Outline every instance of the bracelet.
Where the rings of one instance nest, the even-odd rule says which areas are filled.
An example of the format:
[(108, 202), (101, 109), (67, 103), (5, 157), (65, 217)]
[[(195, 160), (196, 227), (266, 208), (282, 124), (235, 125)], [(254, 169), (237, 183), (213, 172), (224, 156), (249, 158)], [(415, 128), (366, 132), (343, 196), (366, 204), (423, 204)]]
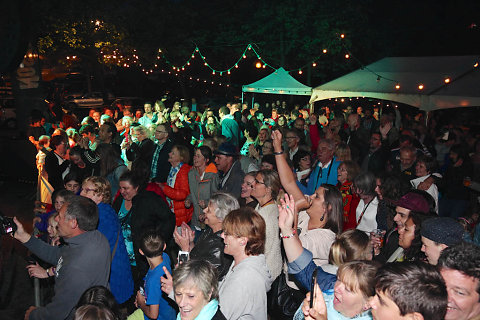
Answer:
[(49, 273), (49, 269), (46, 269), (47, 278), (50, 277)]
[(274, 155), (282, 155), (285, 153), (282, 151), (280, 152), (273, 152)]
[(281, 233), (280, 232), (280, 237), (283, 239), (287, 239), (291, 238), (295, 236), (296, 232), (294, 229), (292, 232), (292, 234), (288, 235), (284, 235)]

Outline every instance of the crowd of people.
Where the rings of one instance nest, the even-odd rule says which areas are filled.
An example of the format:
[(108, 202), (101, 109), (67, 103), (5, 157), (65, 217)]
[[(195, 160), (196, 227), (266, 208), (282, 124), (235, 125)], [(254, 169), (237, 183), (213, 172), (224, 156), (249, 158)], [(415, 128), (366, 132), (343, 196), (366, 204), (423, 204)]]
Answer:
[(54, 296), (44, 307), (31, 307), (26, 311), (25, 319), (280, 319), (375, 319), (480, 320), (480, 229), (475, 181), (480, 181), (480, 141), (474, 132), (461, 127), (439, 125), (433, 117), (426, 123), (422, 115), (410, 116), (393, 107), (380, 110), (371, 106), (339, 108), (287, 107), (286, 103), (254, 104), (229, 103), (219, 108), (183, 103), (146, 102), (143, 109), (135, 110), (126, 101), (111, 107), (90, 110), (90, 115), (80, 120), (71, 110), (63, 109), (56, 122), (39, 112), (33, 112), (28, 138), (37, 148), (39, 198), (33, 236), (15, 219), (18, 229), (14, 236), (43, 261), (28, 266), (30, 277), (54, 278)]

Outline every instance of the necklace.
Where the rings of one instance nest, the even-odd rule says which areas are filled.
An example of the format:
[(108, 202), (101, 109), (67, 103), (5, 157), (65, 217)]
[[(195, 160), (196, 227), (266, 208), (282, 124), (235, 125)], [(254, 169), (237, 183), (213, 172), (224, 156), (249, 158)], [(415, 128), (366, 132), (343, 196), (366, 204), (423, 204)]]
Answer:
[(259, 206), (262, 208), (268, 205), (273, 203), (274, 202), (272, 198), (270, 200), (265, 203), (265, 204)]

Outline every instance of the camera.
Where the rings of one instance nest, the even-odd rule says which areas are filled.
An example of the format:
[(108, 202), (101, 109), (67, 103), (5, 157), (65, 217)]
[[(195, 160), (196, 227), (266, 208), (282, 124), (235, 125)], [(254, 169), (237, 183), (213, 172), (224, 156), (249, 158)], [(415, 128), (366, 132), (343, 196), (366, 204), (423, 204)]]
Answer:
[(13, 218), (8, 217), (4, 216), (0, 211), (0, 235), (4, 235), (8, 234), (13, 233), (17, 230), (17, 227), (14, 221), (13, 222)]

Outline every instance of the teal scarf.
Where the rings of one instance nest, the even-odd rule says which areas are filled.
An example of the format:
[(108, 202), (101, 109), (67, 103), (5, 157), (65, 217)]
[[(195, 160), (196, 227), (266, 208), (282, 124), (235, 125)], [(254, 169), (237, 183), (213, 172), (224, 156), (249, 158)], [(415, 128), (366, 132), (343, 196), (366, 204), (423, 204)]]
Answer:
[[(214, 299), (204, 306), (198, 315), (194, 320), (211, 320), (216, 313), (218, 309), (218, 300)], [(179, 312), (176, 319), (181, 320), (181, 317)]]

